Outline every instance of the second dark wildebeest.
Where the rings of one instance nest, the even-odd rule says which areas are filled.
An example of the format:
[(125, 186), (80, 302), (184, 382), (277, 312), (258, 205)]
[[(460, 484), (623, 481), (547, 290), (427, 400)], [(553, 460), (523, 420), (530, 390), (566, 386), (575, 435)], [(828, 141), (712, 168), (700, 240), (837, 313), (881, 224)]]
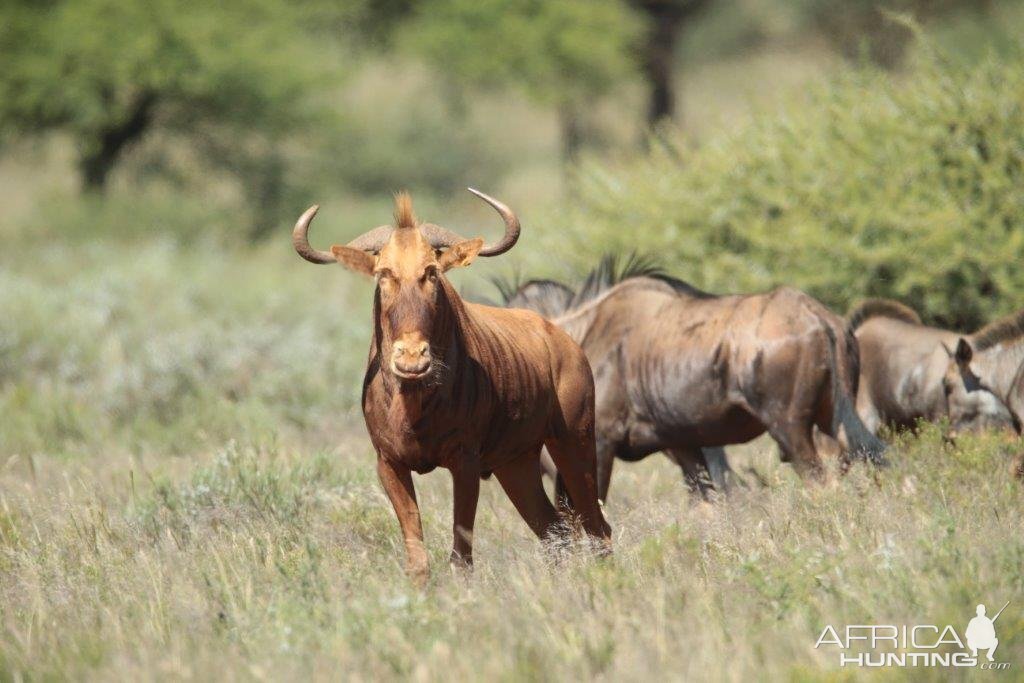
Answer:
[(452, 563), (471, 563), (472, 536), (481, 479), (493, 473), (530, 528), (543, 539), (557, 533), (559, 519), (542, 486), (539, 452), (546, 445), (557, 465), (567, 500), (576, 508), (584, 528), (603, 552), (610, 552), (610, 532), (598, 505), (594, 446), (593, 379), (584, 353), (565, 333), (532, 311), (493, 308), (463, 301), (443, 274), (451, 268), (469, 265), (477, 255), (494, 256), (509, 250), (519, 237), (519, 222), (509, 207), (481, 193), (476, 193), (503, 216), (506, 234), (498, 243), (485, 246), (480, 238), (467, 240), (441, 227), (416, 221), (408, 194), (396, 198), (395, 226), (380, 226), (344, 246), (335, 246), (328, 252), (311, 248), (306, 234), (318, 207), (312, 207), (296, 222), (292, 240), (299, 255), (316, 264), (338, 263), (377, 280), (373, 309), (373, 331), (361, 404), (370, 436), (378, 455), (376, 471), (398, 518), (407, 551), (407, 571), (420, 583), (427, 577), (428, 564), (412, 473), (426, 473), (438, 467), (449, 469), (453, 478), (454, 512)]
[[(813, 427), (846, 443), (853, 457), (883, 463), (884, 444), (866, 430), (854, 411), (858, 364), (856, 342), (846, 334), (844, 321), (808, 295), (790, 288), (780, 288), (766, 294), (719, 296), (703, 292), (684, 282), (658, 273), (647, 273), (606, 287), (592, 278), (566, 310), (553, 320), (583, 347), (592, 366), (596, 384), (597, 450), (600, 496), (607, 496), (614, 458), (635, 461), (662, 450), (696, 471), (704, 465), (700, 449), (746, 442), (767, 431), (779, 443), (784, 461), (790, 461), (803, 476), (821, 476), (822, 463), (812, 438)], [(529, 283), (523, 289), (544, 285)]]

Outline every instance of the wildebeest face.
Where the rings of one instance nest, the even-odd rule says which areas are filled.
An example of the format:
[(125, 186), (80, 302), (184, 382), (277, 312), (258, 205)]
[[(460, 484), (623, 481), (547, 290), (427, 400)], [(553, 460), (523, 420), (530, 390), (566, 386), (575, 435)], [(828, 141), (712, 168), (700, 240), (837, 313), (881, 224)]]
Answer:
[(951, 436), (964, 432), (975, 432), (985, 430), (1015, 430), (1014, 418), (1004, 403), (972, 368), (973, 351), (967, 340), (961, 339), (955, 351), (950, 354), (950, 359), (943, 381), (943, 385), (952, 432)]
[[(386, 245), (374, 259), (370, 273), (377, 279), (380, 304), (380, 321), (385, 351), (390, 347), (389, 369), (402, 380), (418, 380), (426, 378), (432, 370), (432, 348), (446, 340), (435, 339), (439, 308), (444, 304), (442, 297), (444, 272), (454, 267), (469, 265), (484, 244), (480, 238), (460, 242), (443, 251), (435, 250), (415, 226), (395, 229)], [(345, 247), (333, 247), (339, 261), (347, 264), (344, 254)], [(363, 270), (370, 263), (364, 262)]]
[(476, 256), (495, 256), (506, 252), (517, 243), (521, 225), (512, 210), (497, 200), (471, 188), (471, 192), (495, 209), (505, 223), (505, 233), (498, 241), (485, 246), (481, 238), (467, 239), (438, 225), (418, 222), (413, 212), (411, 198), (405, 192), (396, 194), (395, 224), (379, 226), (344, 245), (334, 245), (329, 252), (315, 249), (308, 243), (309, 226), (320, 207), (313, 205), (297, 221), (292, 233), (293, 247), (302, 258), (314, 264), (339, 263), (349, 269), (375, 278), (378, 283), (379, 310), (377, 323), (381, 332), (380, 345), (384, 357), (382, 367), (405, 381), (424, 379), (430, 374), (435, 361), (432, 357), (432, 348), (447, 341), (434, 337), (445, 332), (437, 320), (446, 313), (445, 307), (459, 298), (442, 274), (451, 268), (469, 265)]
[(412, 213), (411, 205), (406, 196), (401, 196), (396, 212), (396, 226), (376, 255), (348, 246), (334, 245), (332, 252), (337, 261), (348, 268), (372, 276), (377, 280), (380, 305), (379, 322), (382, 335), (382, 352), (387, 355), (386, 368), (402, 380), (414, 381), (428, 378), (433, 368), (432, 349), (445, 340), (435, 339), (439, 309), (443, 305), (441, 293), (446, 289), (443, 273), (451, 268), (469, 265), (484, 245), (481, 238), (459, 241), (443, 249), (432, 246)]

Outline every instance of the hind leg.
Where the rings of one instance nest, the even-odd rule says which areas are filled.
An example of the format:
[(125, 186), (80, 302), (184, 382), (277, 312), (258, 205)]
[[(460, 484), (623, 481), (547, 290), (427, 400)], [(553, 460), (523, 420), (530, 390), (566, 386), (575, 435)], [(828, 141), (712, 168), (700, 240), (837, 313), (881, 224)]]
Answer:
[(615, 460), (614, 449), (606, 439), (598, 438), (596, 445), (597, 492), (599, 500), (603, 502), (607, 501), (613, 467)]
[(665, 450), (666, 456), (680, 467), (686, 484), (691, 493), (699, 493), (703, 501), (710, 501), (712, 492), (715, 488), (710, 472), (705, 461), (704, 455), (699, 448), (675, 448)]
[(588, 535), (599, 541), (601, 548), (606, 552), (610, 552), (610, 528), (603, 516), (598, 500), (598, 488), (596, 478), (595, 446), (593, 436), (589, 434), (580, 435), (564, 434), (550, 437), (545, 442), (563, 481), (565, 489), (574, 509), (579, 515), (584, 529)]
[(803, 479), (823, 480), (825, 472), (822, 462), (815, 448), (812, 435), (813, 424), (806, 422), (790, 422), (771, 426), (768, 431), (778, 444), (782, 452), (782, 460), (790, 462)]
[(529, 453), (493, 471), (495, 476), (513, 504), (532, 531), (543, 540), (549, 539), (557, 533), (559, 518), (543, 487), (540, 463), (537, 454)]
[[(829, 412), (820, 414), (818, 421), (819, 431), (831, 439), (831, 443), (823, 439), (816, 441), (820, 452), (826, 452), (820, 447), (824, 443), (830, 445), (829, 453), (836, 452), (844, 472), (852, 465), (851, 456), (851, 443), (845, 424), (834, 425), (833, 415)], [(881, 420), (878, 411), (867, 392), (862, 390), (856, 398), (856, 411), (857, 416), (870, 434), (875, 435), (880, 430)], [(832, 406), (832, 410), (838, 409)]]
[(725, 449), (721, 447), (705, 447), (701, 449), (705, 463), (715, 488), (727, 495), (737, 485), (743, 488), (747, 488), (747, 484), (730, 465)]

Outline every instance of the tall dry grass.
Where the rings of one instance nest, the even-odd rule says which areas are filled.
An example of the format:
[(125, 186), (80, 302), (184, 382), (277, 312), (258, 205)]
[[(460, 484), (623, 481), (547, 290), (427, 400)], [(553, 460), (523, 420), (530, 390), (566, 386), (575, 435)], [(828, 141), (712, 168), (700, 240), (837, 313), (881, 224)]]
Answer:
[[(615, 557), (600, 563), (579, 554), (553, 566), (494, 483), (485, 485), (477, 526), (476, 569), (472, 575), (452, 574), (445, 563), (450, 537), (450, 486), (443, 472), (418, 478), (434, 575), (425, 592), (413, 590), (401, 571), (401, 545), (391, 510), (373, 478), (373, 454), (357, 428), (337, 447), (325, 450), (234, 443), (184, 459), (112, 457), (68, 461), (55, 456), (9, 457), (0, 478), (0, 674), (5, 678), (267, 680), (295, 679), (536, 680), (730, 680), (829, 679), (843, 675), (836, 651), (815, 650), (814, 643), (826, 623), (951, 623), (962, 632), (977, 602), (1013, 601), (999, 622), (1000, 660), (1024, 666), (1022, 490), (1007, 474), (1007, 445), (995, 438), (971, 439), (949, 449), (935, 429), (896, 448), (894, 469), (878, 474), (860, 469), (828, 486), (804, 486), (764, 443), (735, 458), (757, 469), (764, 483), (708, 508), (687, 500), (678, 472), (660, 459), (618, 469), (607, 511), (614, 526)], [(892, 678), (947, 680), (949, 670), (889, 671)]]

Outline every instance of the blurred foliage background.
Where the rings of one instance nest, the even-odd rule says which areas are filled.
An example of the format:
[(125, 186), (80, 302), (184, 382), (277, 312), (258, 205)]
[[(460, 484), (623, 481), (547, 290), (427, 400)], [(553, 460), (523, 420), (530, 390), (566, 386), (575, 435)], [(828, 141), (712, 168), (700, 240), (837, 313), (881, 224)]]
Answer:
[[(551, 206), (572, 195), (571, 167), (582, 157), (602, 159), (642, 151), (652, 131), (671, 146), (703, 147), (745, 118), (763, 119), (778, 102), (795, 102), (790, 111), (823, 106), (798, 95), (839, 75), (883, 69), (890, 89), (917, 80), (909, 55), (915, 26), (922, 26), (945, 53), (976, 60), (993, 53), (1010, 60), (1023, 18), (1018, 2), (983, 0), (464, 0), (227, 0), (215, 4), (171, 0), (10, 0), (0, 10), (0, 132), (4, 184), (19, 197), (0, 217), (9, 235), (33, 221), (51, 237), (162, 232), (186, 237), (213, 232), (237, 241), (258, 241), (280, 229), (310, 199), (348, 198), (346, 214), (363, 203), (381, 204), (395, 188), (409, 188), (442, 205), (467, 181), (503, 192), (521, 206)], [(847, 79), (847, 92), (875, 87)], [(140, 220), (143, 205), (153, 207), (155, 221)], [(131, 213), (130, 226), (116, 216)]]
[(341, 242), (387, 219), (393, 190), (410, 189), (422, 218), (491, 237), (500, 228), (494, 214), (462, 190), (469, 184), (502, 198), (521, 214), (525, 228), (517, 249), (454, 276), (468, 293), (491, 298), (494, 275), (577, 277), (608, 250), (653, 250), (670, 272), (719, 293), (789, 284), (805, 289), (840, 311), (863, 296), (894, 296), (917, 308), (928, 321), (967, 330), (1022, 306), (1024, 271), (1016, 267), (1024, 236), (1024, 2), (1005, 0), (226, 0), (216, 4), (169, 0), (10, 0), (0, 5), (0, 398), (0, 442), (12, 450), (109, 448), (110, 444), (186, 452), (194, 442), (221, 444), (228, 438), (324, 431), (323, 443), (331, 443), (330, 420), (356, 403), (369, 317), (368, 286), (338, 269), (314, 269), (295, 258), (287, 235), (294, 220), (311, 202), (324, 205), (312, 236), (319, 246)]

